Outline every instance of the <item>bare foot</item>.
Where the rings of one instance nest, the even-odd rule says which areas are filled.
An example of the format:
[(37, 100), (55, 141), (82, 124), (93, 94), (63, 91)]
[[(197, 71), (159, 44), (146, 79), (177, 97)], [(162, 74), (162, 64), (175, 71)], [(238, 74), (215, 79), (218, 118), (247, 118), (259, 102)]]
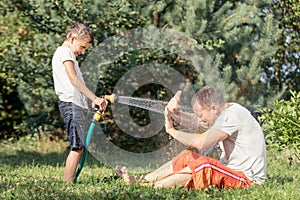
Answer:
[(135, 180), (136, 179), (132, 176), (130, 176), (128, 172), (126, 167), (124, 165), (121, 169), (120, 166), (117, 165), (115, 169), (116, 170), (116, 174), (117, 176), (122, 178), (124, 182), (129, 183), (127, 184), (134, 182)]
[(116, 172), (116, 174), (118, 177), (122, 177), (122, 173), (121, 169), (119, 165), (118, 164), (115, 168)]
[(143, 176), (131, 176), (128, 172), (127, 168), (124, 166), (121, 168), (117, 165), (115, 169), (116, 170), (116, 174), (117, 176), (122, 178), (124, 182), (128, 183), (127, 184), (135, 182), (137, 182), (142, 185), (146, 184), (145, 185), (145, 186), (149, 184), (144, 178), (146, 177), (142, 175)]
[(132, 176), (130, 176), (128, 172), (126, 167), (124, 167), (126, 166), (122, 167), (121, 171), (122, 173), (122, 177), (123, 181), (129, 184), (130, 183), (134, 182), (135, 180), (136, 179)]

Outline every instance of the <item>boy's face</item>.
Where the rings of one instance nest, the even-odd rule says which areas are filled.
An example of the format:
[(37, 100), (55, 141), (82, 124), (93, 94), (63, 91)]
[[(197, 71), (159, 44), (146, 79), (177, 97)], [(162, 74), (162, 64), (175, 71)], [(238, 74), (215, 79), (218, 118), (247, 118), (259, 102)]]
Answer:
[(210, 127), (214, 124), (216, 119), (218, 118), (218, 112), (219, 114), (218, 107), (217, 107), (213, 105), (209, 107), (205, 107), (198, 104), (195, 104), (193, 107), (194, 112), (195, 112), (200, 119), (202, 124), (206, 126), (206, 127)]
[(71, 50), (72, 50), (76, 57), (79, 55), (81, 55), (85, 53), (85, 50), (89, 48), (91, 44), (85, 41), (86, 40), (79, 39), (76, 37), (72, 36), (70, 42), (70, 46), (69, 46)]

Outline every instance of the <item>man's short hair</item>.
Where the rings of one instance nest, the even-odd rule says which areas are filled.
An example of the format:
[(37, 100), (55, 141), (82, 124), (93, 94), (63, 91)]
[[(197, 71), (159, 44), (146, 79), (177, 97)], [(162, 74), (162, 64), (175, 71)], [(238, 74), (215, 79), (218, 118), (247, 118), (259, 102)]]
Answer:
[(206, 86), (204, 87), (198, 91), (196, 93), (193, 97), (191, 103), (193, 107), (197, 102), (197, 105), (200, 105), (207, 108), (214, 104), (215, 105), (223, 106), (225, 104), (225, 100), (223, 95), (222, 95), (220, 91), (219, 91), (215, 88), (210, 86)]

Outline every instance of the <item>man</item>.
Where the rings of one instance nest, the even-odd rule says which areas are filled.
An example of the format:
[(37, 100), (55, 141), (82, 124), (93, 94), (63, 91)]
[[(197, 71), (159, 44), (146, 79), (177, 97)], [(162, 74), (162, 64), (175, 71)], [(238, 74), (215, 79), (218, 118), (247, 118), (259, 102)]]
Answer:
[[(264, 136), (260, 126), (248, 110), (242, 106), (236, 103), (226, 103), (222, 94), (213, 87), (205, 86), (195, 94), (192, 100), (192, 107), (199, 120), (209, 128), (203, 134), (195, 134), (183, 132), (174, 128), (172, 118), (172, 116), (179, 116), (178, 107), (180, 103), (180, 92), (177, 92), (165, 108), (165, 126), (166, 132), (185, 145), (202, 150), (219, 143), (222, 151), (220, 161), (215, 159), (200, 155), (190, 150), (186, 150), (156, 170), (144, 176), (143, 179), (156, 187), (171, 187), (175, 186), (199, 189), (214, 185), (219, 188), (246, 188), (254, 184), (262, 184), (266, 177), (266, 152)], [(125, 181), (130, 182), (136, 178), (129, 176), (127, 169), (119, 170)], [(176, 120), (180, 119), (176, 117)]]

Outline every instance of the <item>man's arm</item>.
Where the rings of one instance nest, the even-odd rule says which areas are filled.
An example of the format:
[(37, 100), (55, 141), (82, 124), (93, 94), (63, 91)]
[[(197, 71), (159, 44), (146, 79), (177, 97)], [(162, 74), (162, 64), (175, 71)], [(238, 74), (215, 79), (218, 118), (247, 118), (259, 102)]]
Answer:
[(181, 90), (177, 91), (173, 98), (170, 100), (167, 106), (169, 110), (172, 114), (172, 119), (174, 119), (179, 124), (188, 128), (195, 128), (199, 129), (200, 128), (205, 129), (205, 124), (202, 123), (198, 116), (194, 113), (186, 112), (179, 110), (178, 111), (180, 102)]
[(180, 131), (173, 128), (166, 129), (167, 134), (168, 133), (172, 136), (177, 140), (183, 144), (189, 146), (202, 150), (206, 149), (216, 144), (221, 141), (225, 140), (228, 136), (225, 132), (215, 129), (211, 128), (209, 129), (205, 132), (201, 134), (196, 134), (198, 133), (193, 134)]
[(183, 144), (189, 146), (202, 150), (212, 146), (228, 137), (228, 134), (220, 130), (213, 128), (208, 129), (207, 131), (201, 134), (196, 134), (188, 133), (177, 130), (173, 127), (172, 118), (171, 120), (172, 113), (168, 108), (167, 106), (165, 109), (165, 128), (167, 133), (168, 133), (177, 140)]
[(204, 124), (201, 121), (198, 116), (194, 113), (178, 111), (173, 114), (172, 113), (172, 118), (178, 123), (183, 126), (189, 128), (206, 128)]

